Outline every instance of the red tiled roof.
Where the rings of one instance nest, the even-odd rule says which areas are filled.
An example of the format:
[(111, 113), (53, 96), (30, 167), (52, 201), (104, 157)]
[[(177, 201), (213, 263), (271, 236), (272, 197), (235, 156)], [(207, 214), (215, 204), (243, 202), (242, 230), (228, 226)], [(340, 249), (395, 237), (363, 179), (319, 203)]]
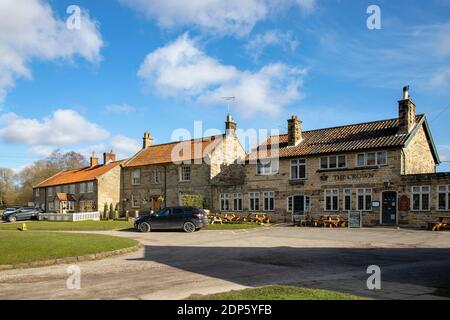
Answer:
[(202, 159), (210, 153), (223, 139), (223, 135), (202, 138), (164, 144), (154, 145), (142, 150), (130, 159), (124, 163), (123, 167), (133, 167), (156, 164), (165, 164), (175, 162), (181, 162)]
[(86, 167), (84, 168), (65, 171), (62, 171), (47, 179), (34, 186), (34, 188), (41, 187), (47, 187), (67, 184), (80, 182), (91, 181), (95, 180), (98, 177), (106, 173), (120, 164), (124, 161), (117, 161), (115, 162), (111, 162), (105, 165), (99, 165), (91, 167)]
[[(278, 150), (280, 158), (336, 153), (352, 151), (358, 151), (383, 148), (399, 147), (404, 145), (412, 134), (399, 134), (399, 120), (396, 118), (386, 120), (363, 123), (303, 132), (303, 140), (296, 146), (288, 146), (288, 135), (273, 136), (269, 138), (249, 155), (247, 159), (254, 159), (268, 157), (272, 155), (271, 150)], [(418, 115), (415, 122), (420, 122), (424, 117), (424, 115)]]

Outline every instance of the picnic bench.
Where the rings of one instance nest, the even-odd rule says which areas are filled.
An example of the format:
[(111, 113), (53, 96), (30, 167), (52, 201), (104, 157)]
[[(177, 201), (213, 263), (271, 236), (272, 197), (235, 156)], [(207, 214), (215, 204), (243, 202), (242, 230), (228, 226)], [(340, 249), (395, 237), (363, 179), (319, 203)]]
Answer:
[(316, 227), (326, 227), (333, 228), (345, 227), (347, 223), (348, 222), (339, 215), (330, 215), (328, 216), (322, 216), (314, 223)]
[(437, 218), (439, 219), (435, 222), (429, 222), (428, 225), (428, 229), (432, 231), (440, 231), (446, 229), (449, 225), (450, 227), (450, 216), (442, 216)]

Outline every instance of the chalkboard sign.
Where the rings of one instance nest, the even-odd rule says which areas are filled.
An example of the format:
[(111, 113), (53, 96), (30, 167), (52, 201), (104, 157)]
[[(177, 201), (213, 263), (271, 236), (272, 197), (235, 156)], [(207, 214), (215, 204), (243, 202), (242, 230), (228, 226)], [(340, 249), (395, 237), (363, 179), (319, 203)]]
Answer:
[(348, 214), (348, 227), (351, 228), (361, 228), (362, 226), (362, 216), (361, 211), (350, 211)]

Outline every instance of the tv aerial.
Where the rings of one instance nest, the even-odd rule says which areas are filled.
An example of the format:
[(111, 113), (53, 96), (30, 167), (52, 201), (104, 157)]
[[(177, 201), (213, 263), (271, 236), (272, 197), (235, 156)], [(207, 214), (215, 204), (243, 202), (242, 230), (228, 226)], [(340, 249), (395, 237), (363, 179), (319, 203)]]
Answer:
[(230, 103), (234, 103), (236, 99), (236, 97), (234, 96), (229, 96), (225, 97), (222, 97), (223, 100), (227, 101), (227, 109), (229, 115), (230, 113)]

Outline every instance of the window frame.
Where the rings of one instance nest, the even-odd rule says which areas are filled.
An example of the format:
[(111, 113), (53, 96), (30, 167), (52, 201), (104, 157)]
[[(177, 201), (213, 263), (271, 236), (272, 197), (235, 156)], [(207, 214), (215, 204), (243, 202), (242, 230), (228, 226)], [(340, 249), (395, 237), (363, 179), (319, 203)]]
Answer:
[[(423, 185), (419, 186), (412, 186), (411, 189), (411, 204), (410, 204), (412, 213), (413, 212), (430, 212), (431, 210), (431, 186), (427, 185)], [(419, 209), (415, 209), (414, 206), (414, 197), (415, 195), (419, 195)], [(423, 197), (424, 195), (428, 195), (428, 208), (426, 209), (423, 208)], [(420, 188), (420, 192), (415, 192), (413, 188)], [(424, 188), (428, 188), (428, 192), (424, 192), (423, 190)]]
[(86, 183), (80, 183), (80, 194), (82, 194), (86, 193), (87, 189), (87, 187)]
[[(352, 196), (353, 190), (350, 188), (344, 188), (343, 191), (343, 210), (346, 211), (351, 211), (353, 206), (353, 201)], [(349, 208), (347, 208), (347, 198), (349, 198), (350, 199), (349, 204)]]
[[(437, 202), (436, 207), (437, 211), (443, 212), (450, 211), (450, 185), (438, 185), (437, 188)], [(440, 209), (439, 200), (441, 194), (442, 194), (446, 197), (444, 199), (445, 203), (445, 207), (444, 209)], [(441, 188), (444, 187), (445, 189), (446, 190), (442, 191), (439, 189)]]
[[(348, 167), (347, 162), (348, 164), (348, 160), (347, 155), (333, 155), (329, 156), (319, 157), (319, 166), (320, 170), (336, 170), (345, 169)], [(345, 164), (344, 166), (339, 166), (341, 157), (342, 158), (344, 158)], [(335, 167), (331, 167), (331, 158), (335, 158)], [(323, 160), (326, 160), (326, 167), (323, 167), (322, 164)]]
[(141, 183), (141, 169), (134, 169), (131, 173), (131, 184), (134, 186), (140, 185)]
[(86, 193), (93, 193), (94, 191), (94, 182), (92, 181), (88, 182), (86, 184)]
[[(261, 211), (267, 212), (271, 212), (275, 211), (275, 191), (264, 191), (263, 194), (263, 210)], [(266, 200), (267, 198), (267, 203), (269, 208), (266, 207)]]
[[(219, 197), (220, 205), (220, 211), (223, 212), (229, 212), (231, 211), (230, 200), (230, 194), (228, 193), (221, 193)], [(225, 210), (224, 204), (227, 203), (226, 209)]]
[(69, 187), (69, 194), (75, 194), (76, 192), (76, 185), (74, 184), (70, 184)]
[[(278, 174), (279, 172), (279, 161), (277, 160), (271, 159), (268, 164), (262, 163), (259, 159), (256, 165), (256, 175), (259, 176), (273, 176)], [(275, 162), (278, 165), (274, 165)]]
[[(140, 202), (138, 198), (139, 197), (137, 197), (132, 194), (131, 197), (130, 201), (131, 203), (131, 207), (132, 209), (136, 209), (140, 208)], [(137, 204), (135, 206), (135, 200)]]
[(39, 188), (36, 188), (35, 191), (35, 197), (40, 197), (40, 192)]
[[(190, 165), (181, 165), (179, 171), (179, 181), (182, 182), (187, 182), (191, 181), (192, 175), (192, 170)], [(184, 174), (187, 174), (188, 171), (189, 179), (185, 179), (185, 178)], [(184, 169), (188, 169), (189, 170), (185, 172), (184, 171)]]
[[(327, 212), (338, 212), (339, 210), (339, 189), (325, 189), (324, 192), (324, 211)], [(330, 197), (331, 197), (331, 209), (327, 209), (327, 198)], [(335, 209), (333, 205), (334, 203), (334, 197), (337, 197), (337, 201), (336, 202), (337, 206)], [(331, 196), (326, 193), (331, 192)]]
[(47, 197), (52, 197), (54, 195), (53, 191), (53, 187), (48, 187), (47, 192)]
[[(373, 203), (373, 188), (357, 188), (356, 193), (357, 198), (356, 205), (357, 211), (366, 212), (372, 212), (373, 210), (372, 201)], [(363, 209), (360, 208), (360, 196), (364, 197), (363, 198), (362, 205), (363, 205)], [(371, 201), (367, 202), (367, 197), (370, 196), (370, 200)], [(370, 207), (368, 207), (368, 204), (370, 204)], [(363, 190), (361, 194), (360, 191)], [(367, 191), (370, 190), (370, 192)]]
[[(233, 193), (232, 203), (233, 211), (239, 211), (237, 212), (243, 211), (243, 194), (238, 192), (239, 193)], [(239, 204), (241, 205), (236, 205)]]
[[(308, 179), (307, 168), (307, 159), (300, 158), (302, 159), (291, 159), (290, 162), (290, 180), (295, 181), (299, 181), (306, 180)], [(304, 177), (302, 177), (300, 176), (301, 168), (302, 167), (304, 167)], [(294, 177), (293, 172), (294, 174), (293, 170), (294, 166), (297, 176), (297, 178)], [(293, 163), (296, 162), (296, 164)]]
[[(251, 212), (255, 212), (260, 211), (261, 206), (260, 199), (260, 192), (250, 192), (248, 193), (249, 197), (249, 200), (248, 198), (249, 204), (249, 211)], [(252, 200), (254, 200), (254, 204), (252, 209), (252, 207)], [(256, 207), (257, 204), (257, 209)]]
[[(357, 153), (356, 156), (355, 166), (358, 168), (362, 168), (367, 167), (372, 168), (386, 166), (388, 165), (388, 152), (384, 150), (385, 151), (377, 151), (365, 152)], [(375, 164), (373, 165), (369, 165), (368, 162), (368, 154), (374, 154), (375, 159), (374, 157)], [(379, 154), (384, 154), (385, 163), (380, 163), (378, 162), (379, 158)], [(359, 159), (360, 155), (364, 157), (364, 164), (362, 165), (359, 164)]]
[(153, 170), (152, 172), (151, 179), (151, 183), (154, 184), (160, 184), (161, 182), (161, 171), (157, 170)]

